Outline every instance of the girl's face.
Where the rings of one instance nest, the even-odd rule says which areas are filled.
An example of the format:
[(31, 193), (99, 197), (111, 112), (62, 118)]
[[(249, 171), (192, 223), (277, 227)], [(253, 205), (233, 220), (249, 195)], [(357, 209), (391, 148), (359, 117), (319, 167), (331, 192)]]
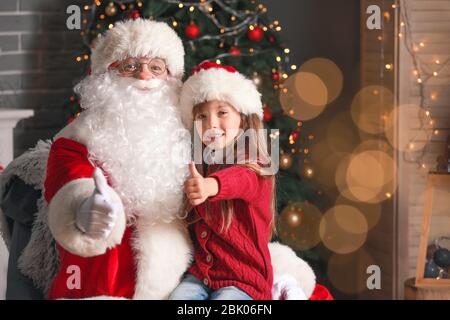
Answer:
[(223, 101), (214, 100), (212, 101), (206, 102), (200, 105), (198, 111), (194, 117), (195, 127), (201, 138), (203, 143), (211, 147), (219, 148), (223, 148), (233, 141), (233, 140), (237, 135), (241, 126), (241, 118), (240, 114), (233, 106), (228, 103)]

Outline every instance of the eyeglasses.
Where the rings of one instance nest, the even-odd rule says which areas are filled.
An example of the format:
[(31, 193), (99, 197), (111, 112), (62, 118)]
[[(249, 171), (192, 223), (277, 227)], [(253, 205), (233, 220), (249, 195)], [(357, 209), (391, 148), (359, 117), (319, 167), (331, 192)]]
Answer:
[(125, 76), (132, 76), (141, 71), (142, 65), (147, 65), (149, 70), (154, 76), (158, 76), (163, 74), (167, 69), (166, 64), (163, 59), (155, 58), (145, 63), (140, 62), (138, 59), (129, 59), (121, 63), (117, 66), (119, 73)]

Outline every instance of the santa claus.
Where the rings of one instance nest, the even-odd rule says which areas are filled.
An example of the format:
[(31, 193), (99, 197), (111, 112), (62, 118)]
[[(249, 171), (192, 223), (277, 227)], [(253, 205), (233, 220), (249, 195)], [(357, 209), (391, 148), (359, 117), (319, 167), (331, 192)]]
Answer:
[[(44, 189), (44, 204), (40, 208), (38, 227), (33, 227), (33, 234), (19, 264), (24, 273), (35, 279), (35, 283), (45, 287), (49, 299), (67, 298), (118, 297), (136, 299), (165, 299), (177, 285), (191, 262), (192, 247), (184, 219), (182, 186), (188, 175), (188, 165), (190, 158), (190, 133), (182, 126), (178, 106), (178, 100), (184, 66), (184, 50), (181, 40), (169, 26), (160, 22), (139, 19), (118, 23), (98, 40), (92, 53), (92, 73), (76, 86), (84, 112), (57, 134), (52, 144), (43, 144), (32, 151), (46, 166)], [(310, 298), (315, 288), (315, 277), (310, 267), (287, 247), (279, 244), (271, 244), (271, 253), (274, 272), (274, 298)], [(40, 241), (48, 243), (47, 227), (56, 243), (57, 254), (50, 257), (36, 259)], [(37, 264), (38, 260), (56, 274), (43, 275)], [(48, 267), (56, 257), (58, 268)]]

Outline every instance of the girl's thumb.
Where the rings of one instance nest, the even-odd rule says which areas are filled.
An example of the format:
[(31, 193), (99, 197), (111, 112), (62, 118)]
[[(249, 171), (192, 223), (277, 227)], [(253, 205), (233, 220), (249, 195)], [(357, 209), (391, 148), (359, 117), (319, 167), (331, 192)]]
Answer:
[(189, 165), (189, 170), (192, 178), (196, 177), (201, 176), (200, 174), (197, 170), (194, 162), (192, 160)]

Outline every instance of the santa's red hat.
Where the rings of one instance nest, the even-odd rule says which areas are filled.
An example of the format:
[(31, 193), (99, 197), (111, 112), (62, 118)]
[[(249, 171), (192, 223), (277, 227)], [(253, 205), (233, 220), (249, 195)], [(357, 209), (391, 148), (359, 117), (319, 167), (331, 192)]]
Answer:
[(180, 99), (181, 117), (186, 127), (191, 128), (193, 124), (193, 116), (192, 111), (194, 106), (201, 103), (214, 100), (219, 100), (227, 102), (233, 106), (238, 111), (246, 115), (257, 114), (261, 120), (263, 117), (263, 108), (261, 100), (261, 95), (253, 82), (237, 71), (234, 67), (228, 66), (224, 66), (211, 62), (204, 62), (194, 69), (193, 73), (184, 84), (181, 93)]
[(165, 60), (170, 74), (177, 78), (181, 78), (184, 72), (184, 49), (182, 41), (173, 29), (165, 23), (153, 21), (146, 19), (137, 19), (118, 22), (102, 36), (97, 41), (92, 50), (91, 61), (92, 74), (99, 74), (107, 71), (109, 66), (115, 62), (131, 57), (141, 57), (145, 56), (161, 58)]

